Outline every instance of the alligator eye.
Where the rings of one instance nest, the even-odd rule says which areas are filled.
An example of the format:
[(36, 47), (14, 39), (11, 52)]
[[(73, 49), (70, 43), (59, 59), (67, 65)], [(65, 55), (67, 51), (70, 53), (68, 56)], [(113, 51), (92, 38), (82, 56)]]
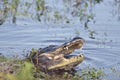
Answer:
[(68, 47), (65, 48), (68, 50)]
[(66, 46), (63, 47), (65, 48), (63, 49), (68, 50), (68, 47)]

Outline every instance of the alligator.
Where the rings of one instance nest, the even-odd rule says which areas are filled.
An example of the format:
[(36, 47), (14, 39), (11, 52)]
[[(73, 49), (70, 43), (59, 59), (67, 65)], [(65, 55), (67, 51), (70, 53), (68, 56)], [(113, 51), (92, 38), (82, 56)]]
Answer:
[(58, 47), (59, 46), (51, 45), (49, 46), (39, 50), (34, 54), (33, 55), (31, 58), (32, 61), (35, 66), (41, 71), (45, 72), (46, 73), (50, 73), (51, 75), (51, 71), (53, 73), (61, 73), (63, 70), (63, 72), (65, 71), (70, 73), (77, 72), (74, 70), (74, 66), (75, 67), (79, 64), (84, 60), (84, 56), (83, 54), (75, 55), (69, 55), (73, 52), (74, 52), (75, 49), (82, 49), (82, 47), (84, 43), (85, 42), (83, 38), (79, 37), (76, 37), (74, 38), (70, 41), (65, 43), (62, 45)]

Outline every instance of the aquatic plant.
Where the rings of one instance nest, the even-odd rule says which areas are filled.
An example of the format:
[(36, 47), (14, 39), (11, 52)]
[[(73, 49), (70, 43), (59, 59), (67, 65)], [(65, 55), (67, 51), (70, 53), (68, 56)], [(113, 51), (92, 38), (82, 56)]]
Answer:
[(7, 60), (7, 58), (6, 57), (1, 54), (3, 53), (0, 53), (0, 62), (8, 61)]
[[(24, 63), (19, 65), (22, 67), (19, 67), (21, 68), (16, 71), (15, 72), (14, 70), (15, 74), (8, 73), (0, 72), (0, 79), (2, 80), (6, 79), (11, 80), (34, 80), (33, 73), (34, 73), (33, 70), (33, 65), (32, 64), (28, 62), (24, 62)], [(13, 64), (14, 64), (14, 63), (13, 62)], [(18, 71), (20, 72), (17, 72)], [(4, 75), (5, 74), (7, 75)], [(27, 75), (27, 76), (26, 77), (26, 75)]]
[(87, 68), (89, 69), (84, 70), (86, 69), (82, 70), (81, 71), (80, 75), (86, 80), (92, 79), (93, 80), (98, 80), (102, 78), (105, 74), (103, 73), (102, 69), (92, 68)]
[(12, 12), (12, 22), (15, 23), (16, 23), (16, 14), (18, 10), (17, 11), (19, 4), (19, 0), (12, 0), (11, 6), (12, 4), (11, 8)]
[(41, 21), (41, 19), (40, 19), (43, 14), (44, 14), (45, 8), (45, 1), (43, 0), (36, 0), (36, 17), (38, 21)]
[(111, 12), (113, 17), (117, 17), (120, 22), (120, 1), (118, 0), (114, 0), (112, 1), (114, 2), (109, 4), (112, 5), (112, 11)]
[[(70, 20), (79, 19), (81, 23), (83, 21), (85, 22), (84, 24), (87, 29), (88, 25), (87, 25), (89, 21), (94, 19), (94, 13), (92, 11), (93, 6), (96, 4), (101, 2), (103, 0), (86, 0), (88, 1), (82, 0), (65, 0), (61, 1), (64, 3), (57, 5), (56, 6), (57, 2), (58, 1), (51, 0), (55, 3), (48, 3), (48, 1), (46, 0), (31, 0), (28, 2), (29, 1), (13, 0), (2, 0), (0, 4), (1, 5), (0, 8), (0, 24), (1, 24), (5, 23), (3, 22), (9, 20), (13, 22), (11, 23), (16, 23), (16, 17), (21, 15), (25, 17), (31, 17), (32, 19), (34, 18), (38, 20), (39, 21), (47, 21), (45, 20), (52, 22), (52, 21), (54, 22), (58, 21), (59, 22), (60, 20), (64, 22), (69, 23), (72, 21)], [(62, 9), (58, 6), (61, 5)], [(32, 13), (31, 11), (32, 9)]]
[[(70, 74), (66, 72), (62, 73), (61, 75), (55, 74), (50, 74), (52, 75), (44, 74), (46, 73), (40, 71), (34, 66), (32, 62), (28, 60), (28, 57), (24, 58), (26, 59), (13, 58), (15, 59), (8, 59), (4, 61), (3, 60), (0, 64), (1, 69), (0, 67), (0, 80), (37, 80), (41, 79), (46, 80), (88, 80), (92, 79), (93, 80), (97, 80), (101, 79), (102, 75), (103, 75), (103, 71), (100, 69), (92, 68), (79, 70), (81, 71), (79, 72), (74, 75)], [(34, 49), (32, 49), (31, 54), (30, 56), (34, 54), (35, 51), (36, 53), (36, 50)], [(0, 60), (2, 57), (1, 55)], [(4, 71), (3, 69), (4, 67)]]

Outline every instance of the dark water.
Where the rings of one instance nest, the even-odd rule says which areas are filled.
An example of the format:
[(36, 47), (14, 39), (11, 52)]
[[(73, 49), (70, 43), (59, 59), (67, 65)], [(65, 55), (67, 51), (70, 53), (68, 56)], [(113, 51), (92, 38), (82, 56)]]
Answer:
[[(113, 0), (105, 0), (104, 2), (95, 6), (93, 10), (94, 11), (96, 15), (95, 17), (96, 23), (89, 23), (89, 29), (91, 30), (95, 30), (97, 34), (94, 35), (96, 39), (93, 39), (89, 38), (89, 32), (86, 30), (85, 30), (83, 26), (81, 26), (79, 22), (77, 22), (74, 24), (52, 24), (48, 23), (44, 24), (34, 21), (30, 20), (25, 20), (27, 21), (20, 20), (15, 24), (6, 23), (0, 26), (0, 53), (1, 53), (7, 56), (15, 55), (19, 55), (24, 54), (32, 48), (36, 48), (36, 49), (45, 47), (49, 45), (60, 45), (73, 38), (76, 36), (80, 36), (84, 38), (85, 40), (86, 41), (84, 46), (82, 52), (85, 56), (85, 59), (82, 64), (79, 65), (78, 68), (84, 68), (90, 66), (101, 68), (104, 68), (105, 72), (107, 75), (107, 77), (102, 80), (119, 80), (120, 78), (120, 21), (116, 18), (117, 17), (112, 15), (112, 10), (113, 6), (110, 4), (109, 3)], [(117, 72), (112, 72), (111, 67), (116, 69)], [(78, 54), (77, 51), (76, 54)]]

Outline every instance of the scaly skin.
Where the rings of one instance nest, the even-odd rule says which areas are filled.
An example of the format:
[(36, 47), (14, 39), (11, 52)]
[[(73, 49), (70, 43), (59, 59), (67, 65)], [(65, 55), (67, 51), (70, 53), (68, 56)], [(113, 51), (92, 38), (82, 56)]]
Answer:
[(35, 54), (32, 56), (32, 60), (36, 67), (40, 69), (40, 70), (45, 72), (46, 71), (66, 70), (70, 70), (72, 69), (79, 64), (84, 60), (84, 56), (85, 55), (81, 54), (77, 56), (74, 56), (69, 58), (66, 58), (66, 55), (69, 57), (69, 53), (70, 55), (73, 51), (74, 52), (75, 49), (81, 49), (84, 43), (84, 39), (80, 38), (81, 37), (77, 37), (72, 40), (56, 48), (53, 47), (55, 46), (50, 46), (45, 48), (40, 51), (39, 51)]

